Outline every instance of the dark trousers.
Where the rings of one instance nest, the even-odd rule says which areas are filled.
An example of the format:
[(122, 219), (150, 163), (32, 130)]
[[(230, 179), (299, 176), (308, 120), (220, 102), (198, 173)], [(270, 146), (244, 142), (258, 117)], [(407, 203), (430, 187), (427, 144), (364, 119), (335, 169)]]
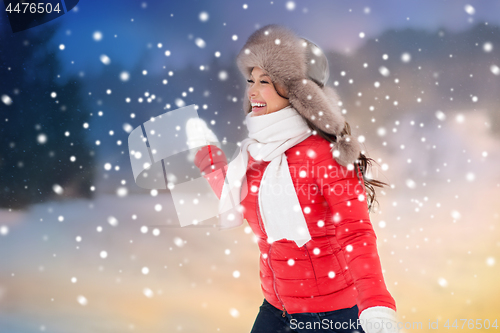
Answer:
[(264, 299), (252, 329), (250, 333), (286, 333), (284, 332), (304, 333), (365, 333), (359, 323), (358, 325), (358, 309), (357, 305), (351, 308), (340, 309), (335, 311), (312, 313), (300, 313), (292, 314), (286, 313), (285, 317), (282, 316), (283, 311), (275, 307)]

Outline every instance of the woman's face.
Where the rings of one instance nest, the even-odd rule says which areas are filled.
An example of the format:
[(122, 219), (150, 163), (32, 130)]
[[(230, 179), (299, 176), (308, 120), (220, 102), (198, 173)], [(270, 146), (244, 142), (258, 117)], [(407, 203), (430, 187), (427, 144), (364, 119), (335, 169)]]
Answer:
[[(288, 99), (282, 97), (277, 93), (274, 85), (269, 76), (259, 67), (254, 67), (248, 80), (248, 97), (252, 106), (252, 117), (275, 112), (282, 109), (290, 104)], [(276, 87), (283, 96), (287, 94), (278, 86)]]

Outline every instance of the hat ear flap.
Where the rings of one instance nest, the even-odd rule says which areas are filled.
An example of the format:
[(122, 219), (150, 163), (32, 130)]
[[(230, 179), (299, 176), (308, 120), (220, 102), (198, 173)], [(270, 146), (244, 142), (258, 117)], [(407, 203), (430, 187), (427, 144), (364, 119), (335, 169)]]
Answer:
[[(358, 140), (350, 135), (342, 135), (344, 136), (337, 135), (337, 141), (334, 145), (332, 152), (333, 156), (339, 164), (346, 166), (351, 163), (355, 163), (356, 159), (358, 159), (362, 149), (361, 145)], [(340, 100), (334, 88), (325, 85), (322, 89), (324, 93), (330, 102), (338, 111), (339, 115), (342, 113), (338, 104)], [(343, 127), (342, 130), (338, 132), (339, 134), (343, 131)], [(336, 149), (339, 153), (334, 153)]]
[(337, 141), (332, 149), (332, 155), (337, 162), (342, 165), (346, 166), (351, 163), (354, 164), (356, 160), (359, 156), (361, 152), (361, 146), (359, 142), (355, 138), (350, 135), (345, 135), (343, 136), (337, 136)]
[(312, 122), (321, 130), (327, 133), (336, 135), (337, 140), (332, 149), (332, 157), (341, 165), (346, 166), (351, 163), (355, 163), (359, 156), (362, 149), (360, 144), (355, 138), (350, 135), (341, 135), (345, 125), (345, 121), (338, 104), (339, 98), (336, 92), (333, 88), (326, 86), (320, 88), (315, 82), (309, 80), (297, 80), (289, 83), (289, 100), (293, 107), (303, 116)]
[[(322, 88), (308, 78), (303, 80), (296, 80), (288, 83), (289, 100), (293, 107), (302, 115), (308, 119), (320, 129), (329, 134), (339, 134), (343, 130), (345, 122), (344, 118), (341, 113), (338, 104), (338, 96), (336, 102), (333, 97), (330, 91), (330, 99), (324, 91), (328, 89), (334, 90), (326, 86)], [(335, 92), (332, 93), (336, 96)]]
[[(324, 85), (321, 89), (322, 91), (325, 95), (329, 103), (331, 104), (333, 111), (337, 113), (343, 117), (341, 118), (345, 121), (343, 116), (342, 115), (341, 109), (339, 105), (340, 99), (335, 89), (329, 86)], [(343, 130), (343, 125), (342, 128)]]

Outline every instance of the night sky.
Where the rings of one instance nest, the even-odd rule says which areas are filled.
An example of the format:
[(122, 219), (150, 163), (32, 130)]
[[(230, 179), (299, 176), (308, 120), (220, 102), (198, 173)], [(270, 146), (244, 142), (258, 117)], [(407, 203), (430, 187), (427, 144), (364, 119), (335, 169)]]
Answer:
[[(234, 61), (235, 55), (243, 45), (247, 37), (257, 28), (271, 23), (284, 24), (325, 49), (346, 53), (353, 51), (367, 39), (374, 38), (387, 29), (417, 28), (432, 31), (443, 29), (454, 31), (462, 31), (480, 22), (500, 25), (500, 1), (488, 0), (475, 1), (461, 0), (395, 0), (373, 1), (363, 0), (341, 1), (336, 0), (296, 1), (232, 1), (222, 0), (200, 1), (161, 1), (83, 0), (70, 13), (54, 20), (62, 24), (62, 29), (54, 42), (66, 46), (60, 54), (65, 70), (77, 73), (83, 71), (87, 76), (100, 71), (104, 66), (98, 58), (104, 53), (113, 61), (118, 62), (125, 68), (131, 68), (139, 62), (141, 54), (150, 51), (155, 59), (145, 69), (152, 73), (160, 71), (165, 63), (165, 50), (171, 50), (167, 65), (174, 70), (190, 63), (197, 66), (207, 63), (218, 50), (223, 62)], [(197, 47), (195, 41), (199, 37), (207, 43), (204, 48)], [(97, 30), (103, 34), (99, 42), (92, 37)], [(208, 13), (208, 19), (204, 21), (199, 18), (202, 12)], [(467, 5), (473, 6), (473, 10), (466, 10)], [(5, 17), (1, 17), (1, 24), (5, 24)], [(158, 48), (158, 43), (162, 43), (162, 48)], [(359, 37), (364, 32), (364, 38)]]

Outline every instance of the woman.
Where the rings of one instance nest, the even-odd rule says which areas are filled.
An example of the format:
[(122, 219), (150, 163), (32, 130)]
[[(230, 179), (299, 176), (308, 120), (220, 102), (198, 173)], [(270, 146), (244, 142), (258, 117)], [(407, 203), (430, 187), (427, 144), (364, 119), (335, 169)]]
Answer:
[(394, 331), (396, 327), (395, 302), (385, 286), (376, 246), (376, 236), (370, 222), (366, 188), (370, 190), (370, 209), (375, 196), (372, 185), (379, 186), (385, 183), (363, 179), (369, 161), (361, 152), (360, 144), (350, 135), (350, 128), (340, 112), (337, 95), (332, 88), (325, 86), (329, 75), (327, 58), (316, 45), (279, 25), (267, 25), (252, 34), (237, 57), (238, 67), (248, 81), (244, 107), (249, 137), (242, 142), (238, 156), (228, 165), (224, 154), (215, 146), (204, 147), (196, 154), (195, 163), (205, 176), (220, 199), (219, 215), (222, 229), (240, 226), (245, 218), (257, 237), (260, 251), (260, 277), (264, 299), (251, 332), (365, 332), (369, 333)]

